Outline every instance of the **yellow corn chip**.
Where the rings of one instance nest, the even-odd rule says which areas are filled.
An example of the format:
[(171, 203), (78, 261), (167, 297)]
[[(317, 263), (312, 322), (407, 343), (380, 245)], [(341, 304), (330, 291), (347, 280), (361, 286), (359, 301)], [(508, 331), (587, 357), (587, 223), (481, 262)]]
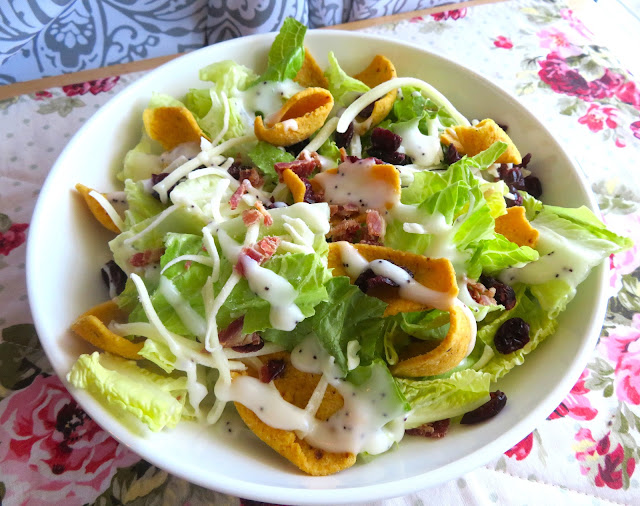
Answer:
[(159, 107), (157, 108), (146, 108), (143, 114), (143, 121), (147, 134), (153, 139), (160, 142), (165, 150), (170, 150), (183, 143), (188, 142), (199, 142), (201, 137), (208, 138), (201, 129), (191, 112), (186, 107)]
[[(398, 76), (392, 62), (382, 55), (376, 55), (373, 59), (369, 66), (354, 77), (364, 83), (371, 88)], [(369, 127), (375, 126), (383, 120), (390, 112), (397, 95), (397, 90), (394, 89), (375, 102), (373, 110), (370, 119)]]
[(446, 130), (441, 135), (441, 142), (446, 145), (453, 144), (457, 151), (461, 154), (473, 156), (487, 149), (498, 140), (508, 144), (508, 148), (497, 160), (498, 163), (509, 163), (520, 164), (522, 160), (521, 156), (516, 146), (504, 130), (491, 119), (486, 119), (474, 125), (470, 126), (456, 126)]
[(495, 219), (495, 231), (505, 237), (510, 241), (515, 243), (519, 246), (528, 246), (534, 249), (539, 235), (537, 230), (532, 227), (526, 217), (524, 207), (520, 206), (514, 206), (507, 209), (507, 213)]
[[(453, 300), (458, 294), (455, 272), (449, 260), (444, 258), (434, 259), (412, 253), (381, 246), (362, 244), (354, 244), (353, 247), (369, 262), (377, 259), (388, 260), (399, 266), (405, 267), (413, 272), (415, 281), (432, 290), (444, 293)], [(400, 298), (391, 288), (390, 290), (372, 292), (371, 294), (388, 303), (384, 316), (389, 316), (404, 312), (411, 312), (427, 310), (433, 308), (420, 303)], [(333, 269), (333, 276), (348, 276), (342, 262), (339, 243), (329, 243), (328, 267)]]
[(293, 80), (304, 87), (317, 87), (328, 88), (328, 81), (319, 65), (310, 53), (309, 49), (305, 47), (305, 57), (301, 69)]
[(95, 218), (106, 228), (114, 233), (119, 234), (121, 231), (100, 203), (92, 196), (89, 194), (94, 190), (79, 183), (75, 187), (76, 189), (82, 196), (89, 209)]
[(333, 106), (333, 98), (327, 89), (318, 87), (306, 89), (297, 93), (286, 102), (280, 110), (267, 120), (266, 125), (261, 116), (256, 116), (254, 124), (254, 132), (258, 139), (277, 146), (287, 146), (295, 144), (306, 139), (323, 125)]
[(107, 326), (111, 321), (126, 320), (126, 313), (122, 311), (114, 301), (111, 300), (94, 307), (82, 315), (71, 325), (71, 330), (84, 339), (96, 347), (122, 357), (135, 360), (143, 358), (138, 355), (138, 351), (142, 350), (143, 343), (135, 343), (110, 331)]
[(470, 323), (462, 308), (454, 305), (450, 310), (450, 325), (447, 335), (436, 348), (428, 352), (415, 355), (415, 349), (412, 357), (401, 361), (391, 368), (393, 376), (408, 377), (421, 377), (442, 374), (457, 366), (466, 355), (468, 350), (471, 337), (471, 330)]
[[(273, 428), (262, 422), (256, 414), (236, 401), (235, 405), (241, 417), (248, 427), (264, 442), (303, 471), (314, 476), (323, 476), (335, 473), (352, 466), (356, 460), (356, 455), (349, 453), (332, 453), (313, 447), (303, 440), (299, 439), (295, 432)], [(306, 406), (321, 376), (316, 374), (305, 373), (296, 369), (291, 365), (289, 352), (280, 352), (260, 357), (263, 362), (273, 359), (280, 359), (285, 361), (285, 370), (279, 377), (275, 379), (274, 383), (284, 400), (302, 409)], [(343, 398), (332, 386), (328, 386), (326, 393), (316, 415), (319, 420), (326, 420), (341, 408), (344, 403)], [(251, 370), (242, 372), (256, 376), (256, 372)], [(231, 373), (235, 375), (240, 373)]]
[(296, 173), (289, 169), (285, 169), (282, 174), (283, 181), (288, 187), (292, 194), (295, 203), (304, 202), (304, 198), (306, 191), (306, 186)]

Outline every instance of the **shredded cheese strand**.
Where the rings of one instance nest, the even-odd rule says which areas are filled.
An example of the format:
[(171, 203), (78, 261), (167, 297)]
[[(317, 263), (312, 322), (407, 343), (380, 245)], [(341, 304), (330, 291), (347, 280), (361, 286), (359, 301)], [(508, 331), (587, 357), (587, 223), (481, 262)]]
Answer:
[(124, 221), (122, 219), (110, 202), (100, 193), (94, 190), (93, 190), (88, 193), (92, 197), (97, 201), (109, 216), (120, 232), (124, 231), (125, 227)]
[(317, 152), (320, 148), (326, 141), (331, 135), (336, 128), (338, 124), (339, 118), (335, 117), (328, 120), (318, 132), (311, 142), (302, 150), (304, 151)]
[(210, 265), (212, 268), (211, 278), (212, 282), (218, 281), (220, 272), (220, 259), (219, 254), (217, 249), (212, 235), (208, 227), (205, 226), (202, 230), (204, 244), (206, 249), (210, 256)]
[(406, 86), (410, 86), (418, 88), (427, 98), (429, 98), (439, 106), (445, 109), (459, 125), (463, 125), (467, 126), (471, 123), (452, 105), (450, 101), (435, 88), (431, 85), (417, 78), (405, 77), (400, 77), (391, 79), (375, 87), (362, 95), (351, 104), (343, 113), (340, 118), (336, 129), (340, 133), (344, 133), (347, 129), (349, 125), (366, 106), (374, 102), (394, 89)]
[(168, 269), (172, 266), (180, 262), (185, 261), (190, 261), (195, 262), (211, 267), (213, 266), (213, 262), (211, 258), (201, 255), (183, 255), (173, 259), (164, 266), (159, 274), (162, 274)]

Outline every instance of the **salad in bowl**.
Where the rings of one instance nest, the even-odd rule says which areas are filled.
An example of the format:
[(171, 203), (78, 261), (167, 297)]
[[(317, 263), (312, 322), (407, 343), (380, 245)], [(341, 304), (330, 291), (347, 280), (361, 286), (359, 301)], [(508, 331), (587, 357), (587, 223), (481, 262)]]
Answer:
[(116, 176), (123, 186), (116, 192), (76, 185), (98, 227), (109, 229), (111, 259), (103, 266), (104, 301), (81, 315), (70, 328), (100, 350), (80, 355), (66, 375), (70, 384), (88, 393), (116, 416), (154, 432), (170, 431), (180, 423), (196, 423), (204, 427), (228, 423), (227, 414), (234, 411), (257, 437), (305, 473), (316, 476), (334, 474), (390, 450), (412, 437), (445, 438), (451, 426), (481, 424), (508, 409), (509, 392), (496, 389), (495, 383), (523, 363), (544, 340), (554, 338), (559, 318), (591, 271), (609, 255), (630, 246), (629, 241), (609, 231), (587, 207), (568, 208), (545, 204), (545, 189), (537, 173), (536, 153), (523, 155), (509, 136), (509, 127), (489, 118), (467, 119), (438, 89), (416, 77), (398, 77), (392, 58), (379, 53), (351, 76), (340, 67), (339, 54), (329, 53), (324, 70), (305, 46), (305, 27), (288, 18), (272, 44), (263, 74), (227, 59), (200, 69), (201, 88), (185, 89), (183, 95), (152, 94), (142, 116), (143, 127), (138, 144), (127, 152)]

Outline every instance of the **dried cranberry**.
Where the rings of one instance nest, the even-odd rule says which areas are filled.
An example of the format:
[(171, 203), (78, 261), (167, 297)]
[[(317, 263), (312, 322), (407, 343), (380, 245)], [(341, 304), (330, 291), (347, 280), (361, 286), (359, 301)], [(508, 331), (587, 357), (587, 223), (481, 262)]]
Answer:
[(509, 168), (504, 164), (499, 167), (498, 172), (500, 179), (504, 181), (509, 187), (514, 187), (518, 189), (524, 189), (524, 177), (521, 170), (517, 167)]
[(358, 115), (361, 118), (369, 118), (371, 115), (375, 106), (376, 101), (374, 101), (361, 110)]
[(402, 140), (402, 137), (384, 128), (377, 127), (372, 131), (371, 138), (371, 142), (374, 147), (382, 151), (386, 151), (393, 152), (397, 151), (401, 144)]
[(400, 153), (396, 151), (392, 152), (388, 151), (383, 151), (379, 149), (374, 148), (370, 148), (368, 151), (369, 156), (371, 156), (381, 160), (382, 161), (394, 165), (403, 165), (407, 164), (407, 160), (408, 158), (404, 153)]
[(495, 288), (496, 291), (494, 297), (497, 303), (504, 306), (506, 310), (512, 309), (516, 303), (516, 299), (515, 292), (512, 287), (499, 281), (492, 277), (482, 275), (479, 281), (487, 288)]
[(345, 132), (343, 133), (336, 132), (335, 137), (335, 141), (338, 148), (347, 148), (350, 144), (353, 137), (354, 131), (354, 124), (355, 123), (351, 122)]
[[(391, 279), (374, 273), (372, 269), (367, 269), (360, 274), (354, 283), (362, 292), (366, 293), (374, 288), (383, 286), (394, 287), (398, 287), (399, 285)], [(414, 276), (413, 272), (405, 267), (399, 266), (404, 270), (413, 278)]]
[(464, 414), (460, 422), (462, 424), (474, 424), (482, 422), (497, 415), (505, 406), (507, 401), (507, 396), (502, 391), (498, 390), (490, 393), (491, 399), (481, 406), (471, 411)]
[(444, 155), (444, 161), (448, 166), (462, 159), (462, 157), (457, 150), (453, 144), (449, 144), (446, 151)]
[(514, 188), (509, 188), (511, 195), (515, 198), (504, 197), (504, 198), (506, 205), (507, 209), (508, 208), (516, 206), (521, 206), (523, 203), (523, 199), (522, 195), (518, 192), (518, 190)]
[(154, 185), (160, 182), (166, 178), (169, 174), (169, 173), (164, 172), (166, 173), (155, 174), (151, 174), (151, 179), (152, 185)]
[(260, 381), (264, 383), (268, 383), (275, 379), (283, 373), (285, 369), (286, 364), (284, 360), (280, 359), (270, 359), (266, 364), (262, 366), (259, 373), (259, 377)]
[(524, 178), (524, 190), (532, 196), (537, 199), (541, 196), (542, 192), (542, 188), (540, 180), (536, 177), (531, 175)]
[(444, 437), (447, 433), (450, 425), (450, 419), (445, 419), (424, 424), (418, 427), (412, 429), (408, 429), (404, 432), (408, 435), (412, 435), (425, 437), (432, 438), (440, 438)]
[(127, 279), (126, 273), (118, 266), (114, 260), (111, 260), (103, 266), (101, 270), (102, 278), (110, 293), (113, 288), (115, 294), (118, 295), (124, 290)]
[(258, 340), (252, 337), (252, 342), (243, 345), (233, 346), (232, 345), (231, 349), (239, 353), (248, 353), (255, 352), (261, 350), (264, 346), (264, 340), (258, 336)]
[(494, 338), (494, 343), (498, 351), (503, 354), (508, 354), (516, 351), (524, 347), (530, 340), (529, 334), (530, 330), (529, 324), (519, 317), (515, 317), (508, 320), (503, 323), (498, 330)]
[[(151, 176), (152, 186), (164, 180), (170, 173), (161, 173), (159, 174), (152, 174)], [(174, 188), (179, 184), (186, 180), (184, 176), (170, 188), (167, 191), (167, 196), (169, 197)], [(159, 194), (154, 190), (152, 190), (151, 195), (156, 199), (160, 200)]]

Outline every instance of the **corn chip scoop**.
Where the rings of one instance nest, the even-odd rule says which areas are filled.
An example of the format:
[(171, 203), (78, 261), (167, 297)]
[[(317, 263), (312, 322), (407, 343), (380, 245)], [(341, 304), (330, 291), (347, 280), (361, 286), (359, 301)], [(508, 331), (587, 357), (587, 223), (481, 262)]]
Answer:
[(306, 193), (306, 187), (304, 183), (297, 174), (290, 169), (285, 169), (282, 174), (283, 181), (289, 189), (293, 197), (294, 203), (304, 202), (304, 198)]
[(138, 360), (142, 358), (138, 353), (143, 348), (143, 343), (136, 343), (114, 333), (106, 326), (113, 321), (126, 321), (128, 316), (126, 312), (120, 309), (115, 301), (110, 300), (92, 308), (80, 316), (71, 326), (71, 330), (86, 341), (100, 349), (121, 357), (134, 360)]
[(276, 146), (290, 146), (306, 139), (323, 126), (333, 106), (333, 97), (329, 91), (320, 87), (313, 87), (301, 91), (292, 96), (282, 107), (279, 111), (264, 121), (261, 115), (256, 117), (254, 123), (254, 133), (258, 139)]
[[(371, 88), (397, 77), (396, 69), (391, 61), (382, 55), (376, 55), (367, 68), (354, 76), (354, 78), (358, 79)], [(374, 104), (373, 110), (368, 121), (368, 128), (379, 124), (388, 115), (392, 108), (397, 96), (397, 90), (394, 89), (378, 100)]]
[[(467, 353), (472, 334), (471, 325), (462, 307), (452, 303), (449, 312), (449, 330), (443, 341), (433, 350), (415, 349), (409, 351), (413, 354), (390, 368), (393, 375), (407, 377), (421, 377), (441, 374), (457, 366)], [(430, 289), (446, 294), (453, 302), (458, 293), (455, 272), (449, 260), (444, 258), (435, 259), (386, 247), (363, 244), (352, 245), (368, 262), (379, 259), (390, 261), (413, 272), (415, 281)], [(433, 307), (401, 298), (395, 288), (386, 288), (367, 292), (388, 303), (384, 316), (390, 316), (403, 312), (425, 311)], [(333, 269), (333, 276), (348, 276), (347, 272), (343, 264), (339, 243), (329, 243), (328, 267)]]
[(188, 142), (199, 142), (202, 137), (209, 138), (202, 130), (191, 112), (186, 107), (159, 107), (145, 109), (143, 113), (143, 121), (146, 132), (153, 139), (159, 142), (166, 151), (171, 150), (181, 144)]
[(293, 80), (305, 88), (312, 87), (319, 87), (328, 89), (329, 83), (322, 70), (310, 52), (308, 48), (305, 47), (305, 55), (302, 67), (301, 68)]
[(105, 209), (91, 193), (95, 190), (79, 183), (75, 187), (76, 189), (82, 196), (87, 206), (97, 221), (104, 227), (112, 232), (119, 234), (121, 231), (119, 227)]
[[(252, 411), (236, 401), (235, 405), (239, 414), (250, 430), (269, 446), (304, 472), (314, 476), (324, 476), (335, 473), (352, 466), (356, 460), (356, 455), (347, 452), (333, 453), (312, 446), (297, 436), (295, 432), (273, 428), (265, 423)], [(274, 383), (284, 400), (302, 409), (306, 407), (322, 375), (302, 372), (294, 368), (290, 360), (290, 354), (286, 352), (280, 352), (260, 357), (264, 364), (273, 359), (285, 360), (285, 371), (275, 379)], [(325, 421), (342, 408), (344, 401), (341, 395), (330, 384), (316, 414), (316, 418)], [(243, 374), (249, 374), (256, 377), (256, 372), (250, 369), (241, 373), (232, 373), (233, 378)]]
[(504, 130), (496, 123), (491, 119), (486, 119), (474, 125), (468, 126), (456, 126), (447, 129), (442, 133), (440, 138), (442, 143), (448, 146), (452, 144), (460, 154), (465, 154), (469, 156), (473, 156), (487, 149), (497, 141), (505, 142), (508, 146), (505, 152), (497, 159), (497, 163), (510, 163), (519, 164), (522, 162), (522, 158), (516, 146)]
[(539, 234), (538, 230), (534, 229), (526, 217), (525, 212), (525, 208), (521, 206), (514, 206), (507, 209), (507, 213), (496, 218), (495, 223), (495, 231), (519, 246), (526, 246), (535, 248)]

